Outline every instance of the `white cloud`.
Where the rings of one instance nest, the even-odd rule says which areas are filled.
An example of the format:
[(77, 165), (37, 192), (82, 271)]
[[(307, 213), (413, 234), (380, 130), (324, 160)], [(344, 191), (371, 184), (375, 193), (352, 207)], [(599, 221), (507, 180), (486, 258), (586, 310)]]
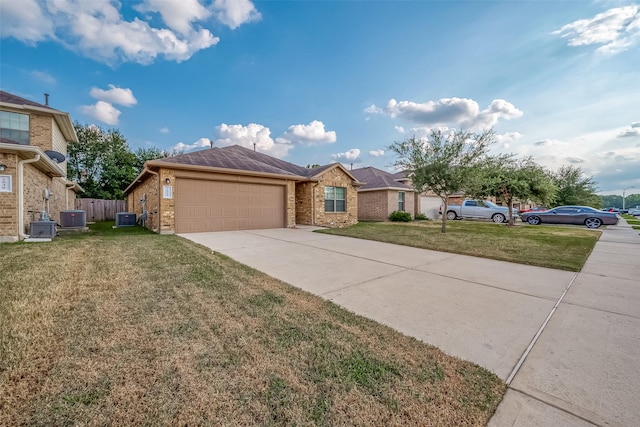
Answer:
[(331, 156), (332, 159), (337, 160), (344, 160), (354, 162), (354, 163), (359, 160), (360, 153), (361, 153), (360, 149), (354, 148), (345, 152), (333, 154)]
[(523, 135), (518, 132), (507, 132), (509, 133), (495, 135), (496, 142), (501, 145), (505, 148), (509, 148), (512, 142), (518, 141), (518, 140), (522, 139)]
[(37, 0), (22, 0), (20, 1), (0, 1), (0, 38), (13, 37), (26, 43), (33, 44), (54, 37), (54, 27), (53, 23), (45, 13), (39, 4)]
[(98, 120), (109, 125), (114, 125), (118, 124), (118, 119), (121, 113), (121, 111), (116, 108), (111, 104), (107, 102), (102, 101), (98, 101), (95, 105), (86, 105), (81, 107), (81, 111), (85, 114)]
[(317, 120), (315, 120), (306, 125), (300, 124), (290, 126), (284, 134), (276, 139), (276, 143), (287, 144), (292, 144), (315, 145), (327, 143), (333, 143), (337, 140), (335, 131), (326, 131), (324, 123)]
[(219, 21), (233, 29), (235, 29), (241, 25), (249, 22), (261, 20), (261, 15), (250, 0), (215, 0), (213, 4), (213, 10)]
[(165, 127), (160, 128), (159, 131), (160, 133), (167, 134), (170, 132), (169, 128), (165, 126)]
[(215, 140), (215, 144), (223, 146), (238, 145), (248, 148), (254, 149), (254, 144), (257, 151), (279, 158), (285, 157), (293, 145), (281, 142), (276, 142), (270, 137), (271, 132), (269, 128), (259, 124), (251, 123), (245, 126), (240, 124), (228, 125), (223, 123), (217, 127), (218, 133), (218, 139)]
[(369, 155), (373, 157), (379, 157), (384, 156), (385, 152), (384, 150), (380, 149), (376, 150), (373, 150), (369, 151)]
[(595, 51), (607, 54), (614, 54), (626, 50), (637, 43), (640, 38), (640, 13), (637, 5), (632, 5), (616, 8), (612, 8), (589, 19), (578, 20), (564, 26), (551, 34), (570, 40), (568, 46), (577, 46), (600, 45)]
[(182, 142), (180, 142), (170, 148), (170, 152), (182, 152), (180, 153), (191, 151), (195, 149), (202, 148), (210, 148), (211, 146), (210, 140), (207, 138), (200, 138), (195, 142), (191, 144), (185, 144)]
[(403, 128), (405, 127), (399, 126), (394, 126), (394, 128), (397, 132), (402, 134), (406, 133), (405, 129)]
[(12, 37), (29, 44), (45, 41), (53, 41), (92, 59), (112, 65), (123, 62), (151, 63), (159, 57), (179, 62), (187, 60), (198, 51), (216, 45), (219, 40), (207, 29), (194, 24), (203, 24), (211, 13), (196, 0), (183, 1), (179, 0), (148, 0), (134, 8), (139, 12), (158, 12), (169, 27), (165, 28), (152, 27), (145, 16), (135, 16), (130, 20), (124, 19), (120, 12), (121, 4), (107, 0), (86, 1), (82, 0), (55, 0), (44, 3), (32, 0), (0, 2), (0, 13), (2, 25), (1, 37)]
[(145, 0), (134, 8), (142, 12), (158, 12), (167, 26), (181, 34), (186, 35), (193, 31), (192, 23), (206, 19), (211, 15), (211, 12), (204, 7), (198, 0), (182, 0), (178, 1), (156, 0)]
[(108, 102), (112, 104), (116, 104), (125, 106), (129, 106), (137, 104), (137, 100), (130, 88), (121, 88), (111, 84), (108, 84), (109, 89), (105, 90), (93, 87), (90, 92), (90, 96), (101, 101)]
[(56, 84), (56, 80), (54, 77), (47, 73), (42, 71), (35, 70), (30, 72), (31, 76), (45, 84), (52, 85)]
[(385, 111), (374, 104), (372, 104), (364, 109), (364, 112), (371, 114), (381, 114)]
[(627, 128), (620, 132), (621, 133), (617, 136), (620, 138), (632, 138), (639, 137), (640, 135), (640, 122), (632, 122), (629, 128)]
[(477, 102), (471, 99), (457, 98), (444, 98), (437, 101), (430, 101), (423, 103), (417, 103), (410, 101), (397, 101), (391, 98), (384, 111), (393, 118), (399, 118), (430, 127), (436, 126), (455, 125), (472, 130), (478, 130), (492, 127), (501, 119), (510, 119), (523, 116), (523, 112), (507, 101), (500, 99), (493, 100), (487, 108), (481, 111)]

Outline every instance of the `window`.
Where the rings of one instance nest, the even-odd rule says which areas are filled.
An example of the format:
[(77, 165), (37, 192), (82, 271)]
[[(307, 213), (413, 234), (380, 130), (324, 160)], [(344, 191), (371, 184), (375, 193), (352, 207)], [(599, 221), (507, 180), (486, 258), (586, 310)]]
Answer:
[(405, 193), (403, 192), (398, 192), (398, 211), (404, 211), (405, 209)]
[(325, 212), (346, 212), (346, 188), (342, 187), (337, 187), (325, 186)]
[(0, 136), (14, 141), (24, 145), (29, 145), (29, 116), (25, 114), (22, 114), (5, 111), (0, 111)]

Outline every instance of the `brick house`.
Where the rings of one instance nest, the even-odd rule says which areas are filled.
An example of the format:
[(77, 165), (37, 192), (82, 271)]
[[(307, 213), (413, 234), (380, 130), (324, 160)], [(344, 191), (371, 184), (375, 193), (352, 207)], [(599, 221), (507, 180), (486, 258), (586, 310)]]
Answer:
[(126, 190), (129, 210), (144, 218), (146, 227), (162, 234), (287, 227), (293, 227), (297, 224), (336, 227), (348, 226), (357, 223), (358, 196), (357, 188), (360, 184), (356, 178), (339, 163), (313, 168), (305, 168), (234, 144), (228, 147), (218, 147), (146, 162), (144, 170)]
[(351, 174), (363, 183), (358, 190), (358, 220), (387, 221), (390, 214), (394, 211), (402, 211), (410, 213), (413, 218), (419, 210), (419, 201), (416, 197), (417, 195), (415, 191), (411, 186), (407, 184), (408, 179), (402, 173), (398, 174), (392, 174), (373, 167), (367, 167), (352, 170)]
[(67, 141), (77, 142), (78, 140), (69, 114), (49, 107), (48, 102), (40, 104), (0, 90), (0, 242), (14, 242), (28, 237), (27, 232), (30, 222), (39, 219), (42, 211), (47, 211), (52, 220), (60, 223), (60, 211), (74, 208), (75, 193), (83, 190), (76, 183), (67, 180), (66, 165)]

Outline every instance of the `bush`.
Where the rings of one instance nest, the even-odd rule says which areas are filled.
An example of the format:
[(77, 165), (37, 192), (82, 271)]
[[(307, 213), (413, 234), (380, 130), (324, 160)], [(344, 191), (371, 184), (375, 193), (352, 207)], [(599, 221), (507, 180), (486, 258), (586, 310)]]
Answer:
[(399, 211), (394, 211), (390, 214), (389, 219), (390, 221), (399, 222), (410, 222), (412, 219), (411, 214), (407, 212)]
[(428, 220), (427, 216), (426, 215), (422, 213), (417, 213), (419, 214), (416, 214), (414, 219), (417, 220)]

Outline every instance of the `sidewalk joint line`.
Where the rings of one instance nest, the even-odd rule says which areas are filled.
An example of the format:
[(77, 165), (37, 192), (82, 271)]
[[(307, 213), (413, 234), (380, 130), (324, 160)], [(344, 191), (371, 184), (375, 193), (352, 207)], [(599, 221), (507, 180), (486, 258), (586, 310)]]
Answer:
[(577, 277), (579, 273), (576, 273), (566, 287), (564, 291), (537, 332), (533, 338), (529, 345), (521, 357), (506, 381), (507, 386), (509, 386), (535, 344), (552, 317), (558, 307), (562, 301)]
[(528, 397), (541, 403), (545, 405), (550, 406), (560, 411), (564, 412), (595, 426), (602, 427), (602, 425), (595, 422), (594, 421), (584, 417), (558, 405), (544, 400), (536, 396), (519, 389), (509, 386), (509, 389)]

